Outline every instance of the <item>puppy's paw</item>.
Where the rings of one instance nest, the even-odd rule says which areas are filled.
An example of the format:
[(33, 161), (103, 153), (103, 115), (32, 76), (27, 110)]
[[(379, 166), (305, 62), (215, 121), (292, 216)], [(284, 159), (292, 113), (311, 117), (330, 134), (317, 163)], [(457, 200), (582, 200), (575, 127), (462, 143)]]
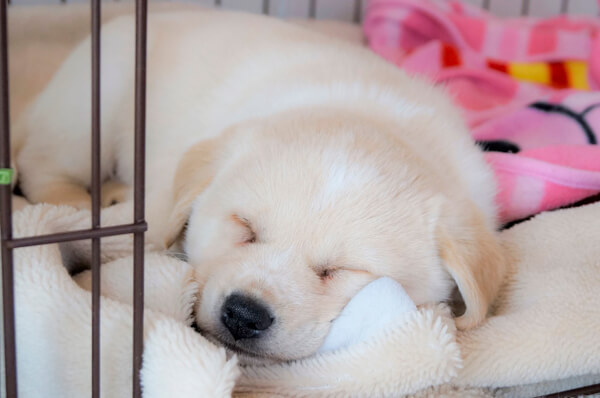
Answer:
[(30, 204), (24, 197), (15, 195), (12, 195), (12, 208), (13, 212), (21, 210)]
[(114, 180), (107, 180), (102, 186), (101, 207), (105, 208), (120, 203), (124, 202), (127, 198), (129, 186), (118, 181)]
[(481, 323), (481, 319), (472, 317), (473, 316), (467, 315), (463, 315), (454, 319), (457, 329), (462, 330), (467, 330), (472, 329), (476, 327)]

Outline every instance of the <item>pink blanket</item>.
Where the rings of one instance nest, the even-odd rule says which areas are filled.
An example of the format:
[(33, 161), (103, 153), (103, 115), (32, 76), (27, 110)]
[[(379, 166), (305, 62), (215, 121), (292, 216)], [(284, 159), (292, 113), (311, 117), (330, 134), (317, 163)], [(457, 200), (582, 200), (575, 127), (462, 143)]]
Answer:
[(497, 199), (501, 221), (508, 222), (527, 217), (539, 212), (568, 205), (600, 192), (600, 92), (593, 90), (600, 90), (600, 19), (571, 18), (564, 16), (548, 19), (521, 18), (500, 20), (479, 9), (457, 1), (413, 0), (370, 0), (364, 27), (371, 49), (411, 73), (427, 77), (437, 84), (444, 85), (462, 110), (474, 137), (487, 151), (486, 156), (495, 171), (499, 188)]

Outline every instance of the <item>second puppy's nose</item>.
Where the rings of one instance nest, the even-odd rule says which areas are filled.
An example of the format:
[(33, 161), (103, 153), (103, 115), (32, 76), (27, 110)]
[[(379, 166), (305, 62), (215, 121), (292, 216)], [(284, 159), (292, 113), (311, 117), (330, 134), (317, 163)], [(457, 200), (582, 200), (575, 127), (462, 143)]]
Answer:
[(236, 341), (241, 339), (256, 338), (271, 326), (274, 320), (266, 306), (254, 298), (235, 293), (227, 297), (221, 311), (221, 321), (231, 334)]

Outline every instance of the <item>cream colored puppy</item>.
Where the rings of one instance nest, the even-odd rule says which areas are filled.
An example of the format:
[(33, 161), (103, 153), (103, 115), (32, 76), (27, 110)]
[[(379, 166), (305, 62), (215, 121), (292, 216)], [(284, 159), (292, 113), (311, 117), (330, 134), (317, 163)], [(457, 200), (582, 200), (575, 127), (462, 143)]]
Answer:
[[(289, 360), (313, 354), (324, 340), (331, 322), (356, 291), (375, 278), (386, 275), (400, 282), (416, 304), (447, 300), (456, 284), (466, 304), (466, 312), (456, 320), (459, 328), (473, 327), (483, 320), (504, 276), (504, 262), (495, 238), (494, 179), (457, 113), (441, 91), (398, 70), (365, 49), (270, 18), (236, 13), (207, 12), (151, 15), (148, 42), (147, 161), (147, 213), (150, 241), (168, 245), (179, 240), (203, 287), (196, 310), (197, 325), (204, 333), (250, 360)], [(29, 200), (87, 206), (90, 169), (89, 155), (90, 109), (90, 43), (88, 39), (76, 49), (17, 126), (25, 140), (18, 157), (22, 188)], [(131, 17), (117, 19), (102, 30), (102, 175), (130, 186), (133, 182), (133, 117), (134, 25)], [(107, 194), (131, 198), (130, 189), (116, 188)]]

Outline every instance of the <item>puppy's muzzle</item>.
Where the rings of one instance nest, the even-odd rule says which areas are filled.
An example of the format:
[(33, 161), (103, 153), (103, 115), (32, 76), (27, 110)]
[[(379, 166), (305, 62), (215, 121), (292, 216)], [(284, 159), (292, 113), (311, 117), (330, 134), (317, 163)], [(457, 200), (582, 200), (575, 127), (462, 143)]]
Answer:
[(254, 298), (235, 293), (227, 297), (223, 305), (221, 312), (221, 322), (229, 331), (235, 340), (255, 338), (260, 337), (273, 323), (274, 319), (266, 306)]

